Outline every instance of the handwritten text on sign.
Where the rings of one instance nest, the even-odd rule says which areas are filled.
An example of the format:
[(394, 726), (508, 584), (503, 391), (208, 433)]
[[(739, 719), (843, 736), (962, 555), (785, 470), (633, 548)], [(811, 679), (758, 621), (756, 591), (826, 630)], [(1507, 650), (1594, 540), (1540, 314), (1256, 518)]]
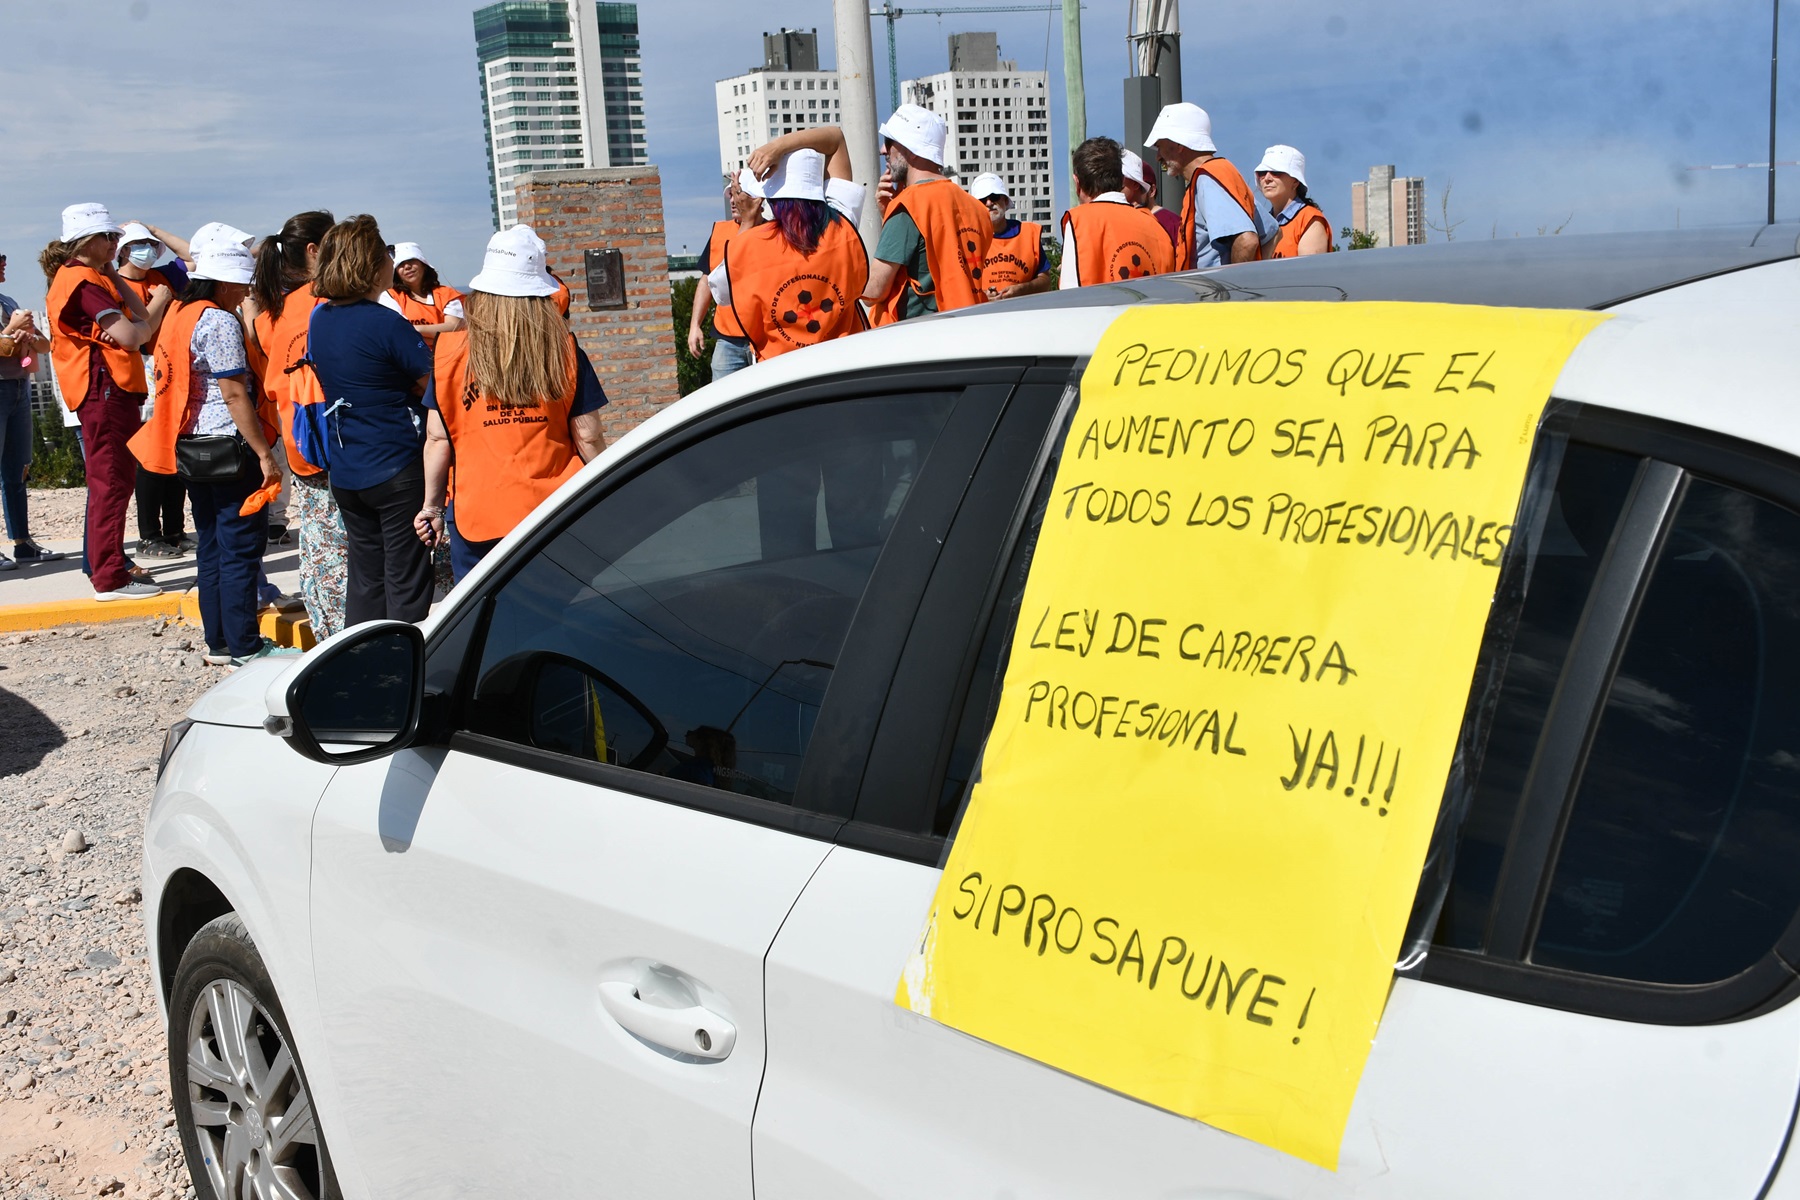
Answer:
[(1380, 1015), (1447, 774), (1501, 557), (1510, 543), (1532, 438), (1556, 373), (1598, 315), (1421, 304), (1243, 304), (1135, 309), (1111, 326), (1087, 368), (1030, 574), (983, 767), (923, 934), (897, 991), (901, 1006), (1117, 1090), (1332, 1168)]

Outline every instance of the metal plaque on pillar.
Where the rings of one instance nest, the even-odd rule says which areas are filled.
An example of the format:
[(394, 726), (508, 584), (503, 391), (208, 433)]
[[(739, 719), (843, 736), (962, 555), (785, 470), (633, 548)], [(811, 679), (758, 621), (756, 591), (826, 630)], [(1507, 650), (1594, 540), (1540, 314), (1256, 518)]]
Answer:
[(619, 249), (603, 249), (588, 249), (584, 251), (587, 305), (590, 310), (627, 308), (622, 253)]

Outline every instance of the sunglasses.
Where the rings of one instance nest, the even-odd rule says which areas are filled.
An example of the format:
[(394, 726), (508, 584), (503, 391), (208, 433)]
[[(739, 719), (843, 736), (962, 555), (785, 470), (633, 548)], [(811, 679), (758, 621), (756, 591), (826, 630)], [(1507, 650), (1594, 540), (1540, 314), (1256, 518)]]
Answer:
[(1259, 178), (1269, 176), (1282, 175), (1286, 173), (1272, 170), (1255, 170), (1254, 175)]

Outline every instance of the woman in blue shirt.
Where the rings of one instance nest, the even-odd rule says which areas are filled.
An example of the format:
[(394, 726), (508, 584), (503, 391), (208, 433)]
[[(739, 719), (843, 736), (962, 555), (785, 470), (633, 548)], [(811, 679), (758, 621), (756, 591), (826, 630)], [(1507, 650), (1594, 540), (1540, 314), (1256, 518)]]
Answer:
[(325, 397), (331, 491), (339, 506), (347, 537), (348, 561), (345, 624), (386, 618), (417, 622), (428, 614), (434, 588), (430, 552), (413, 531), (413, 518), (424, 505), (424, 413), (421, 402), (432, 368), (432, 355), (411, 323), (378, 301), (393, 286), (394, 264), (374, 217), (359, 214), (332, 227), (321, 240), (313, 292), (327, 302), (315, 310), (310, 324), (310, 355)]

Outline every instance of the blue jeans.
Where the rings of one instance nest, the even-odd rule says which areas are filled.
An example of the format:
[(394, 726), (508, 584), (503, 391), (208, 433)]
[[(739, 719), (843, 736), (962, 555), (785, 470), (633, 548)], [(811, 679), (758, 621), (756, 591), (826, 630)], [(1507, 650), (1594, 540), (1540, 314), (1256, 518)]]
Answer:
[(499, 539), (484, 541), (471, 541), (463, 538), (458, 532), (455, 525), (454, 504), (447, 514), (446, 526), (450, 536), (451, 567), (454, 581), (459, 583), (498, 543)]
[(716, 381), (753, 363), (754, 357), (748, 339), (737, 339), (720, 336), (716, 340), (711, 362), (712, 379)]
[(6, 531), (15, 542), (29, 541), (25, 473), (32, 459), (33, 431), (27, 380), (0, 379), (0, 503), (3, 507)]
[(246, 452), (245, 468), (236, 479), (212, 483), (191, 482), (187, 485), (197, 533), (197, 590), (205, 639), (209, 650), (237, 655), (251, 654), (261, 646), (258, 587), (267, 535), (266, 507), (247, 517), (239, 516), (240, 505), (261, 483), (260, 465)]

